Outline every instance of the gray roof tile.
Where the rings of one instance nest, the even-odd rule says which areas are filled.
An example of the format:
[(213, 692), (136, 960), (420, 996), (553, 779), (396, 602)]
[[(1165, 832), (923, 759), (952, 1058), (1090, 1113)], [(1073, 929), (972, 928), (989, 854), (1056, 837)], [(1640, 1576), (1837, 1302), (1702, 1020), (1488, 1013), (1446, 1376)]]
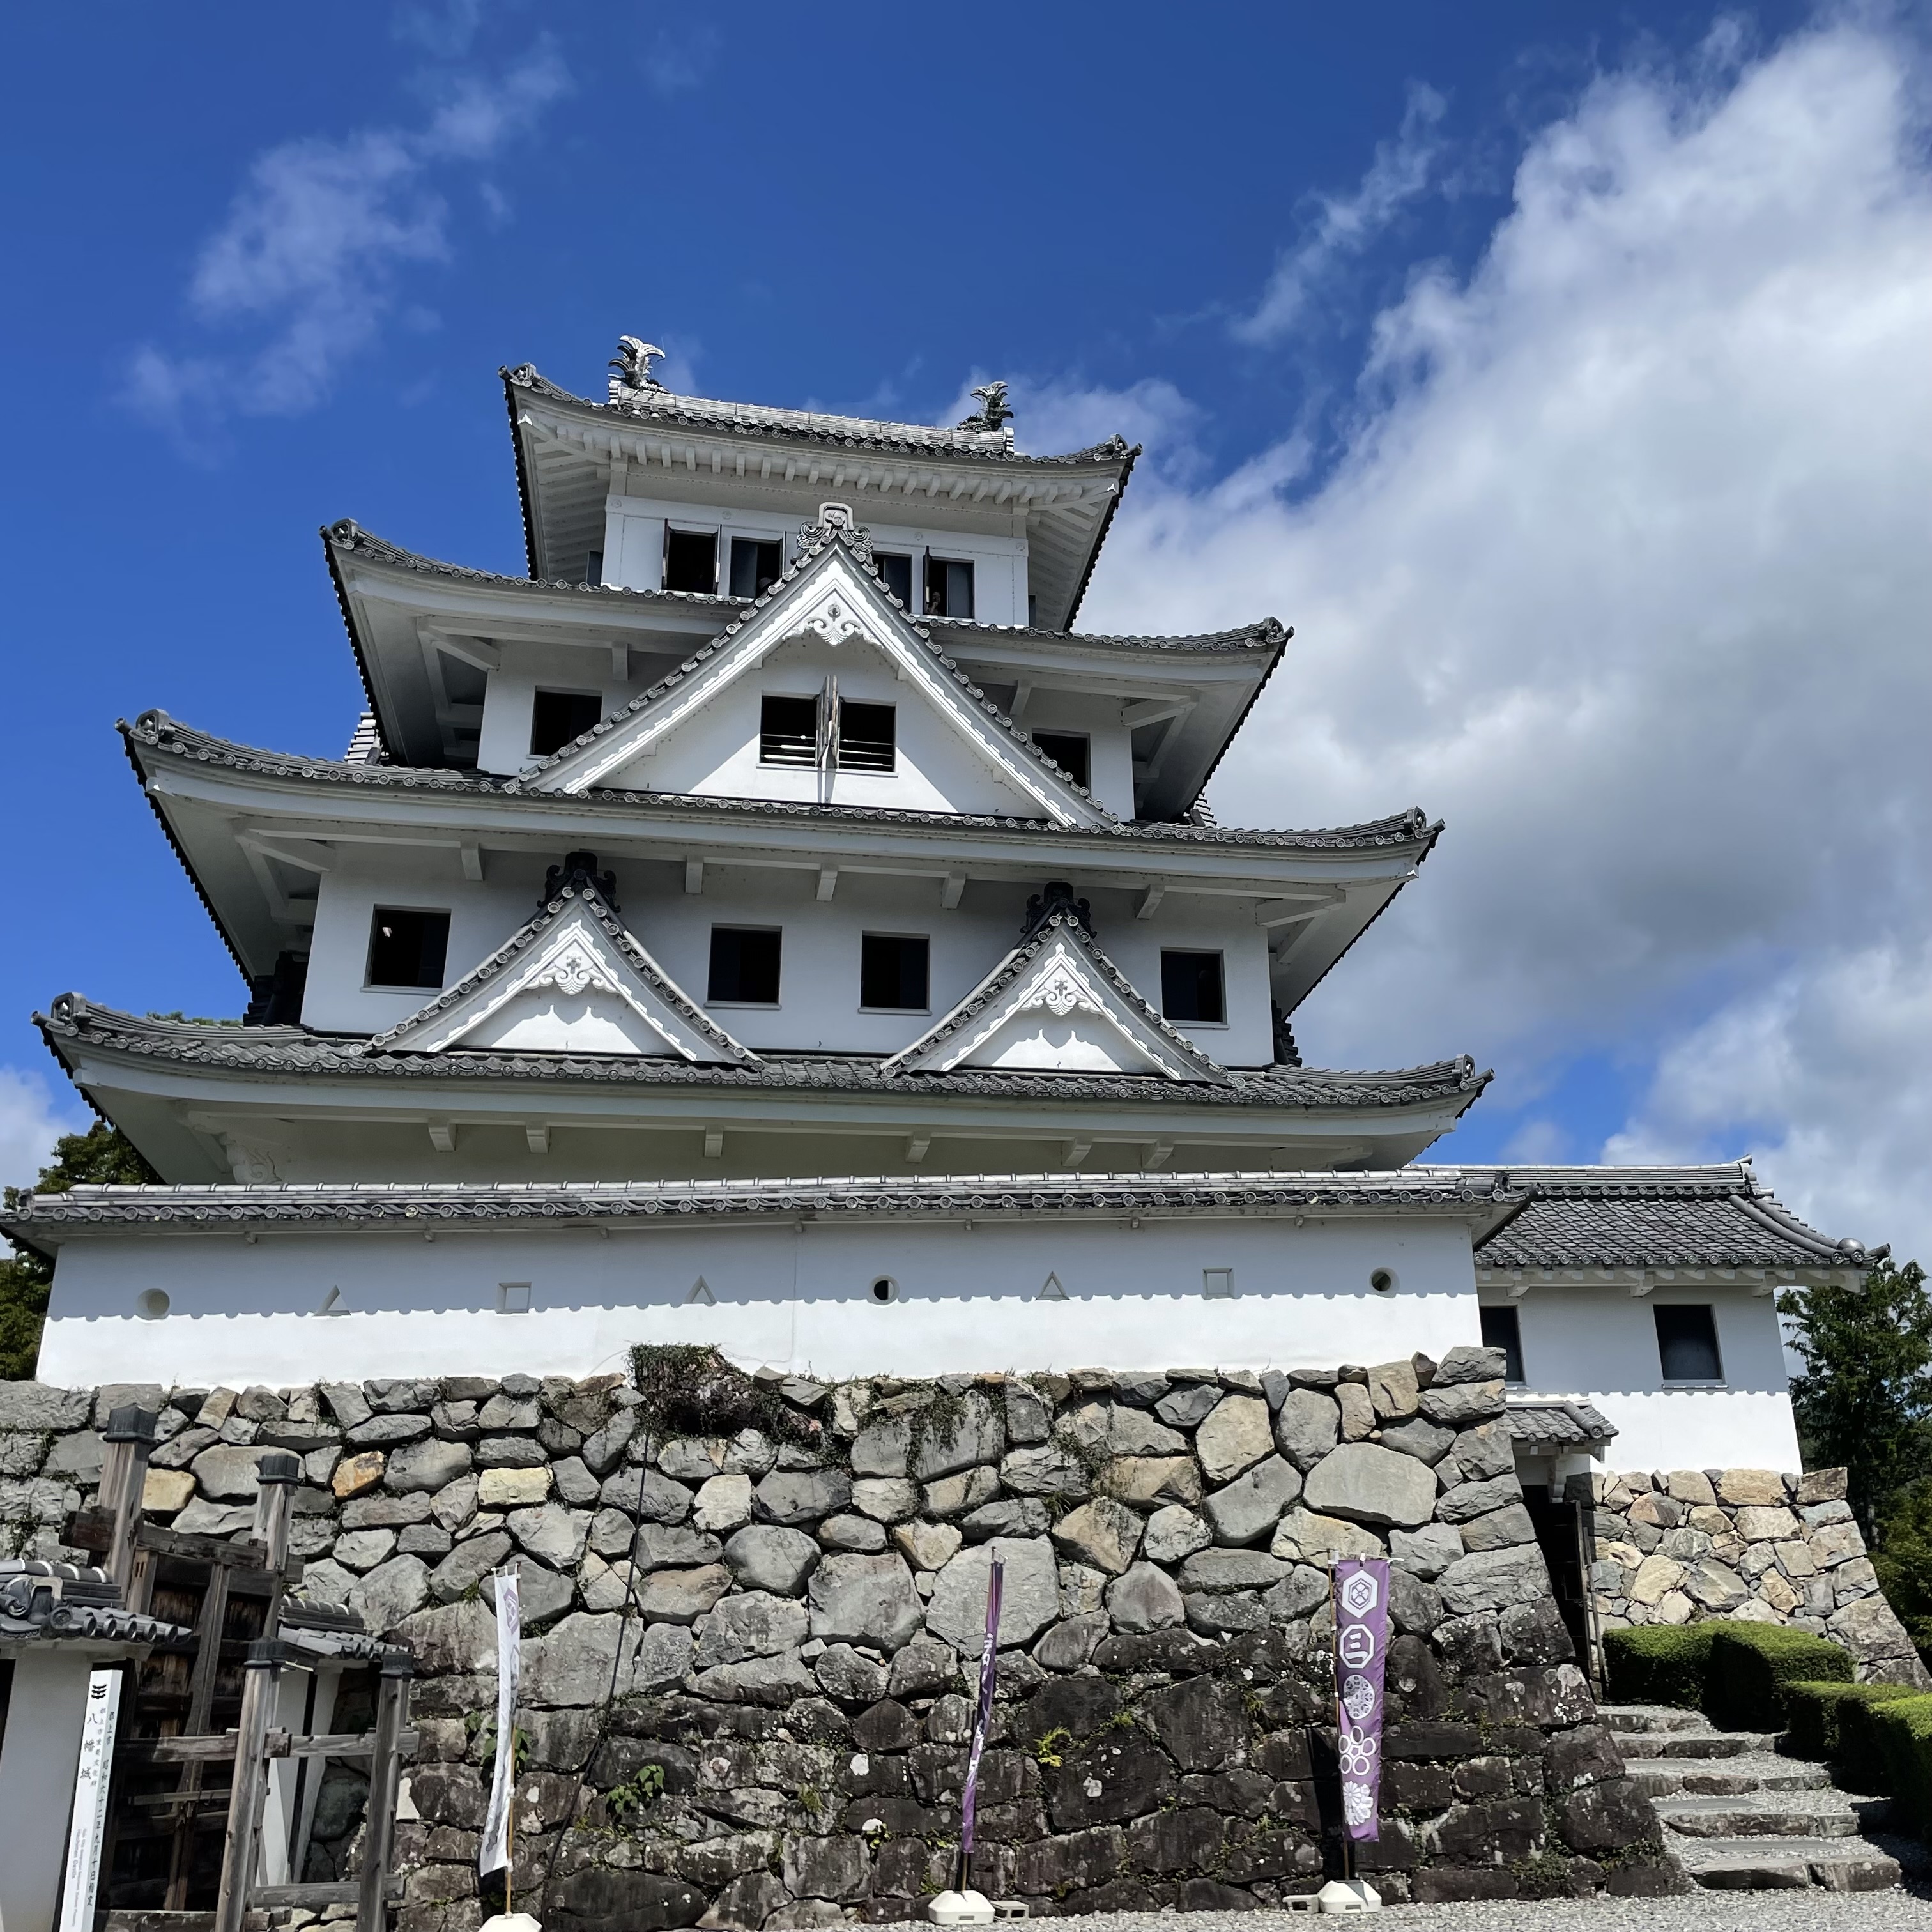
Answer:
[(1614, 1438), (1619, 1432), (1588, 1402), (1580, 1401), (1535, 1401), (1511, 1398), (1508, 1402), (1504, 1420), (1510, 1437), (1516, 1442), (1539, 1446), (1568, 1446), (1604, 1442)]

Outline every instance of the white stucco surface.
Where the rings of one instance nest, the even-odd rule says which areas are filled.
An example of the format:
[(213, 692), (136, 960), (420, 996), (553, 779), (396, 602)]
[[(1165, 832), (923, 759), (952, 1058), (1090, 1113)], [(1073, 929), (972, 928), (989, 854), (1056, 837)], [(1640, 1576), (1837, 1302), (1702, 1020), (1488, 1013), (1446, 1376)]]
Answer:
[[(814, 1223), (676, 1227), (510, 1228), (469, 1234), (266, 1234), (254, 1245), (230, 1233), (76, 1240), (62, 1252), (38, 1372), (48, 1382), (77, 1384), (124, 1380), (288, 1385), (322, 1378), (523, 1372), (582, 1375), (620, 1366), (636, 1341), (714, 1342), (734, 1359), (826, 1376), (1196, 1365), (1259, 1369), (1381, 1360), (1476, 1342), (1479, 1322), (1466, 1229), (1454, 1222), (1337, 1222), (1294, 1228), (1285, 1220), (1200, 1219), (1146, 1223)], [(529, 1314), (497, 1313), (500, 1283), (530, 1283)], [(1203, 1277), (1207, 1269), (1232, 1270), (1234, 1297), (1208, 1299)], [(165, 1318), (142, 1318), (136, 1299), (158, 1287), (170, 1298)], [(868, 1291), (879, 1277), (894, 1282), (896, 1300), (877, 1306)], [(1392, 1270), (1397, 1287), (1380, 1294), (1368, 1285), (1373, 1269)], [(1051, 1274), (1066, 1298), (1040, 1298)], [(714, 1301), (689, 1301), (700, 1276)]]

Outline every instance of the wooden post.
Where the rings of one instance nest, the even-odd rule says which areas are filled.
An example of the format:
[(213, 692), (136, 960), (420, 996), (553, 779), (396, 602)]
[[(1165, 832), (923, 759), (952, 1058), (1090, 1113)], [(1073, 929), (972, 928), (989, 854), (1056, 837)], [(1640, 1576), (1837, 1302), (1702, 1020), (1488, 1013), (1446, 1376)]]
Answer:
[(269, 1719), (275, 1703), (283, 1647), (274, 1640), (251, 1643), (247, 1661), (214, 1932), (241, 1932), (258, 1859), (260, 1822), (268, 1779), (266, 1750)]
[(103, 1435), (104, 1449), (100, 1490), (100, 1508), (113, 1514), (114, 1528), (105, 1566), (125, 1604), (132, 1579), (135, 1542), (143, 1516), (142, 1498), (149, 1460), (153, 1451), (158, 1417), (155, 1413), (130, 1406), (113, 1410)]
[(298, 1457), (286, 1451), (270, 1451), (259, 1459), (255, 1519), (250, 1534), (266, 1546), (266, 1564), (273, 1579), (262, 1634), (266, 1639), (277, 1636), (287, 1564), (290, 1528), (295, 1486), (301, 1480), (302, 1466)]
[[(406, 1724), (412, 1660), (406, 1652), (386, 1650), (382, 1664), (375, 1722), (357, 1917), (357, 1932), (386, 1932), (388, 1882), (393, 1846), (394, 1814), (398, 1794), (400, 1740)], [(231, 1932), (218, 1923), (215, 1932)]]

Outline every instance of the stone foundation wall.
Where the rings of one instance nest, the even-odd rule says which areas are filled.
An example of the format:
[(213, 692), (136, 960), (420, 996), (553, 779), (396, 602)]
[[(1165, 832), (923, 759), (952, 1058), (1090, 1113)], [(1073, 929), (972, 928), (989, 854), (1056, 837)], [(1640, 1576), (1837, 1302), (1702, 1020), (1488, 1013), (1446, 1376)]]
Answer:
[(1857, 1660), (1859, 1678), (1932, 1685), (1908, 1636), (1881, 1593), (1858, 1527), (1846, 1502), (1846, 1472), (1837, 1468), (1795, 1475), (1748, 1469), (1624, 1473), (1588, 1478), (1594, 1505), (1594, 1556), (1589, 1578), (1596, 1616), (1603, 1630), (1648, 1623), (1682, 1624), (1710, 1616), (1790, 1625), (1842, 1643)]
[[(976, 1883), (1047, 1914), (1134, 1907), (1243, 1908), (1311, 1891), (1338, 1870), (1328, 1564), (1338, 1553), (1388, 1554), (1394, 1564), (1382, 1838), (1356, 1859), (1390, 1900), (1656, 1892), (1680, 1884), (1574, 1659), (1514, 1474), (1497, 1353), (1459, 1348), (1445, 1359), (1266, 1377), (1200, 1370), (818, 1384), (767, 1376), (768, 1426), (706, 1439), (653, 1438), (638, 1391), (619, 1380), (394, 1381), (290, 1390), (0, 1388), (0, 1522), (16, 1542), (54, 1556), (64, 1514), (88, 1498), (107, 1411), (132, 1400), (163, 1408), (148, 1507), (182, 1530), (244, 1534), (257, 1454), (274, 1446), (304, 1458), (294, 1538), (310, 1594), (346, 1600), (418, 1658), (413, 1708), (422, 1741), (403, 1805), (404, 1932), (470, 1932), (494, 1693), (491, 1570), (517, 1564), (527, 1636), (516, 1822), (520, 1898), (554, 1932), (688, 1925), (779, 1928), (910, 1917), (950, 1881), (989, 1558), (1006, 1566), (998, 1707), (982, 1778)], [(307, 1875), (332, 1877), (352, 1858), (352, 1790), (338, 1783), (338, 1829)]]

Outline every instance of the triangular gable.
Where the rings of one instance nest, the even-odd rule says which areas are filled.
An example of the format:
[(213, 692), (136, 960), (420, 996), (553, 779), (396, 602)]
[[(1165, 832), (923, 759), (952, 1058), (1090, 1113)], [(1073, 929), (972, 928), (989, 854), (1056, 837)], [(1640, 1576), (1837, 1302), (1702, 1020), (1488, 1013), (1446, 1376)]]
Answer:
[(1042, 818), (1058, 826), (1103, 828), (1118, 823), (1114, 815), (1072, 782), (949, 659), (885, 586), (871, 565), (868, 537), (847, 523), (832, 520), (807, 527), (808, 544), (778, 581), (712, 643), (647, 692), (542, 763), (516, 784), (526, 790), (578, 794), (611, 780), (626, 765), (657, 746), (730, 684), (755, 670), (776, 646), (808, 632), (835, 645), (862, 638)]
[(581, 868), (554, 892), (536, 916), (476, 970), (413, 1016), (371, 1042), (372, 1051), (434, 1053), (453, 1049), (676, 1057), (688, 1062), (757, 1065), (756, 1057), (716, 1024), (682, 992), (622, 926), (596, 886)]
[(1024, 940), (963, 1001), (925, 1035), (883, 1064), (890, 1072), (948, 1072), (969, 1066), (1027, 1072), (1108, 1072), (1161, 1075), (1172, 1080), (1226, 1082), (1228, 1073), (1156, 1013), (1101, 951), (1070, 887), (1056, 883), (1030, 905), (1030, 924)]

